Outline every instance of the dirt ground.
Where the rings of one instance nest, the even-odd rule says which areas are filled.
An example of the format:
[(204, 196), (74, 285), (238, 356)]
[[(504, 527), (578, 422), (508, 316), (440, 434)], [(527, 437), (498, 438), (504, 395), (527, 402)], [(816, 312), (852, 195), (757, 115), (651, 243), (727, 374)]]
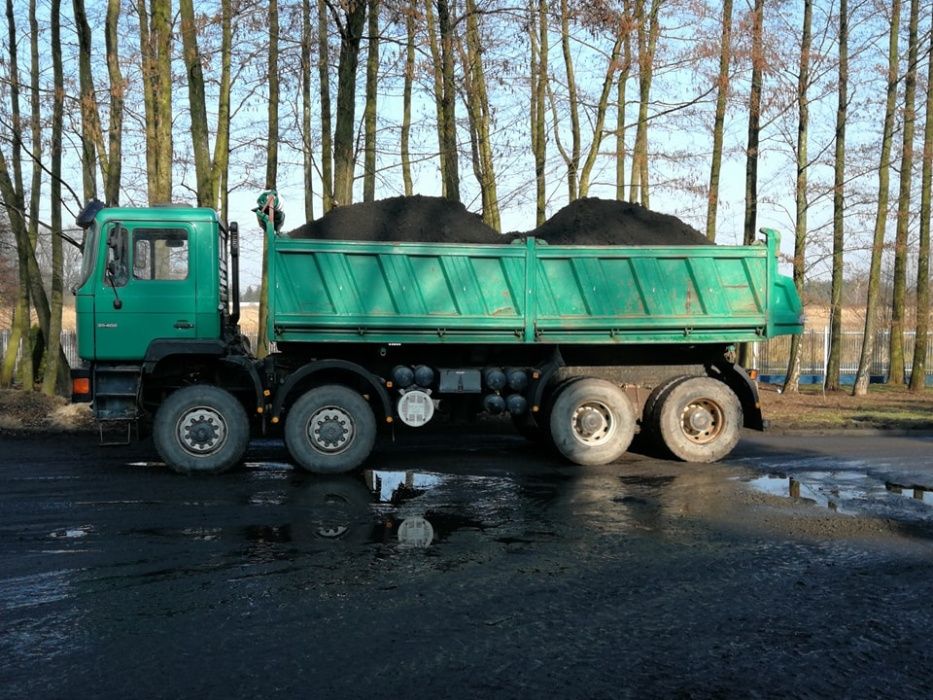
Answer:
[[(740, 453), (721, 465), (687, 465), (630, 455), (617, 465), (581, 469), (558, 463), (516, 436), (458, 433), (436, 433), (381, 446), (362, 474), (322, 480), (290, 469), (280, 446), (256, 444), (243, 468), (215, 478), (184, 478), (155, 463), (147, 446), (97, 448), (92, 434), (57, 441), (38, 436), (1, 437), (0, 482), (0, 687), (8, 698), (111, 696), (177, 697), (452, 698), (928, 698), (930, 598), (933, 593), (933, 523), (927, 489), (912, 497), (886, 489), (885, 478), (865, 470), (918, 465), (929, 452), (929, 440), (917, 438), (758, 438), (742, 442)], [(833, 491), (810, 490), (810, 476), (799, 469), (834, 471)], [(760, 480), (799, 487), (799, 495), (756, 491)], [(433, 535), (412, 543), (407, 534), (418, 526)]]

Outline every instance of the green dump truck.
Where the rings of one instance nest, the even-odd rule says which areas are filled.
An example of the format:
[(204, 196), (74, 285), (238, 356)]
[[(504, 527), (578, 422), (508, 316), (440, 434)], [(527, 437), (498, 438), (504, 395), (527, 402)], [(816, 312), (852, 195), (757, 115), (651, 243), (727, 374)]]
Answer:
[(113, 208), (91, 203), (77, 219), (85, 231), (81, 280), (75, 289), (80, 367), (73, 369), (73, 401), (91, 401), (98, 423), (135, 435), (140, 421), (150, 424), (156, 449), (168, 465), (179, 472), (221, 472), (240, 462), (252, 435), (281, 435), (294, 462), (312, 472), (333, 473), (353, 470), (365, 462), (381, 434), (400, 437), (433, 421), (469, 419), (481, 414), (510, 415), (521, 433), (550, 442), (572, 463), (605, 464), (620, 458), (639, 431), (684, 461), (716, 461), (732, 451), (742, 427), (764, 428), (755, 383), (735, 361), (735, 345), (802, 331), (801, 305), (791, 280), (777, 272), (778, 233), (765, 229), (763, 242), (749, 246), (553, 246), (531, 237), (493, 245), (437, 244), (292, 239), (278, 232), (276, 217), (259, 212), (268, 248), (268, 334), (274, 352), (257, 359), (239, 328), (238, 226), (223, 226), (214, 210), (199, 208)]

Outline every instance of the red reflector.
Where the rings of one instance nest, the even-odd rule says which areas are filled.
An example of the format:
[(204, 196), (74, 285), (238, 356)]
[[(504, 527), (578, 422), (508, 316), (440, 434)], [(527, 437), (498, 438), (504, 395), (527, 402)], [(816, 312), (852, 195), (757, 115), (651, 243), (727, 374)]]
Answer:
[(85, 395), (90, 393), (90, 378), (86, 377), (74, 378), (72, 385), (72, 393), (76, 395)]
[(749, 371), (748, 369), (748, 374), (749, 378), (753, 380), (757, 380), (759, 375), (759, 373), (757, 369), (750, 369)]

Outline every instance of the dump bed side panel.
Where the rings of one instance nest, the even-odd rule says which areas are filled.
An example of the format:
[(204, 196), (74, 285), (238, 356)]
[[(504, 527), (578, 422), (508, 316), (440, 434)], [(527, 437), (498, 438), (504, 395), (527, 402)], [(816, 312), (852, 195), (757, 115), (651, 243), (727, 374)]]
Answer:
[(764, 245), (745, 246), (625, 247), (547, 246), (532, 238), (509, 245), (374, 243), (270, 238), (270, 338), (279, 341), (335, 342), (580, 343), (694, 343), (755, 341), (777, 333), (800, 332), (800, 306), (791, 282), (776, 273), (777, 233)]

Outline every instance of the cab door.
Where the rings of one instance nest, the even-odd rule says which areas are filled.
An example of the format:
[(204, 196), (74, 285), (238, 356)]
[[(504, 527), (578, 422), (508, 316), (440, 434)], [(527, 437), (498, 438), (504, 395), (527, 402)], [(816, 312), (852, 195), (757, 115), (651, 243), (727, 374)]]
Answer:
[(138, 360), (143, 358), (151, 341), (155, 339), (183, 339), (196, 337), (197, 286), (191, 241), (193, 232), (190, 226), (173, 222), (169, 225), (157, 226), (135, 223), (115, 223), (107, 234), (107, 258), (95, 297), (95, 342), (98, 359), (123, 360)]

